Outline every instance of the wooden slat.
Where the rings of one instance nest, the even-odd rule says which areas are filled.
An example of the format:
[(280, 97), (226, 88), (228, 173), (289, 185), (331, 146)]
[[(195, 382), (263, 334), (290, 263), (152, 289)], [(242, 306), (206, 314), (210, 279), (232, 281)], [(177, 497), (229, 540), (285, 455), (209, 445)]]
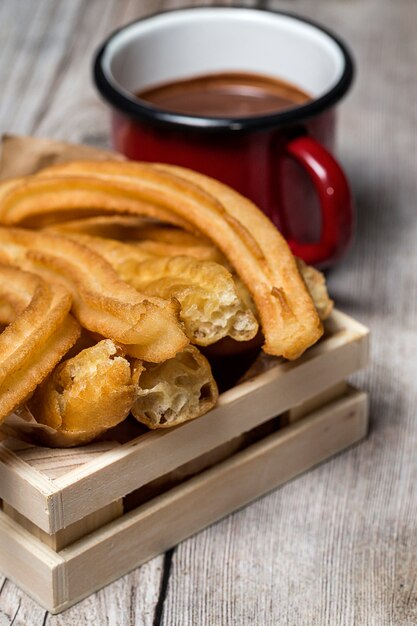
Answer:
[(345, 393), (348, 387), (348, 383), (346, 381), (342, 381), (306, 401), (298, 404), (288, 410), (288, 412), (283, 416), (284, 424), (287, 419), (289, 424), (301, 419), (306, 415), (319, 408), (322, 407), (340, 397)]
[(22, 527), (29, 531), (32, 535), (57, 552), (85, 536), (123, 515), (123, 501), (120, 499), (94, 512), (53, 534), (48, 534), (33, 523), (5, 502), (3, 502), (3, 512), (18, 523)]
[(51, 481), (38, 472), (7, 448), (7, 444), (1, 444), (0, 449), (0, 497), (12, 505), (34, 523), (45, 530), (49, 529), (49, 518), (52, 512), (57, 512), (53, 517), (59, 519), (61, 508), (57, 503), (59, 498)]
[(60, 556), (24, 529), (7, 515), (1, 511), (0, 516), (0, 550), (1, 570), (8, 577), (15, 581), (19, 581), (19, 585), (41, 604), (46, 607), (53, 606), (66, 592), (63, 587), (62, 568), (65, 562)]
[(116, 447), (121, 444), (115, 441), (106, 441), (89, 444), (88, 446), (64, 449), (48, 448), (32, 445), (21, 440), (9, 439), (5, 445), (8, 451), (12, 451), (21, 461), (44, 477), (54, 480), (74, 469), (79, 467), (85, 463), (89, 462), (102, 455), (103, 453)]

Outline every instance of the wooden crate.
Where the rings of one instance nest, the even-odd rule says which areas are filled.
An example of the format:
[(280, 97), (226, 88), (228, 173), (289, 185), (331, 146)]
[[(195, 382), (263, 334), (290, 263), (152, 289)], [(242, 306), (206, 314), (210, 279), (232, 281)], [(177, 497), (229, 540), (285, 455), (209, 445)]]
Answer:
[(347, 377), (366, 365), (368, 357), (368, 329), (340, 312), (334, 312), (327, 324), (325, 337), (296, 362), (280, 362), (270, 369), (222, 394), (217, 407), (203, 417), (170, 430), (145, 432), (126, 442), (106, 441), (71, 450), (49, 450), (8, 438), (0, 447), (0, 496), (4, 503), (0, 515), (0, 569), (51, 612), (58, 612), (201, 529), (364, 437), (367, 429), (367, 395), (345, 384)]

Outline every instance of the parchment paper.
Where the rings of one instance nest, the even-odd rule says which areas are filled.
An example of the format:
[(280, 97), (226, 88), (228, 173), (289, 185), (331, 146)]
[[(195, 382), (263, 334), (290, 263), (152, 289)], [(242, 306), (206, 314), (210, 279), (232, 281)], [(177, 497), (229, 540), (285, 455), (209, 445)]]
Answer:
[(97, 160), (97, 161), (110, 159), (119, 160), (125, 160), (122, 156), (113, 152), (84, 145), (77, 145), (41, 138), (6, 135), (1, 138), (0, 173), (0, 180), (33, 174), (43, 168), (53, 164), (82, 159)]

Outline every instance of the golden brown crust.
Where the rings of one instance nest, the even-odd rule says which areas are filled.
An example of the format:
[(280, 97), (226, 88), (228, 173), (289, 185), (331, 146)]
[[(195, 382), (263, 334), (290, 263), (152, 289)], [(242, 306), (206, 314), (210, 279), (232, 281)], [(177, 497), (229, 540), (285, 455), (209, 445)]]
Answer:
[[(0, 325), (9, 324), (0, 337), (0, 393), (0, 419), (17, 406), (26, 414), (28, 431), (43, 444), (69, 446), (88, 442), (125, 419), (131, 407), (137, 419), (151, 428), (166, 428), (200, 416), (214, 406), (218, 393), (208, 362), (194, 346), (188, 346), (183, 327), (192, 341), (206, 345), (227, 335), (247, 342), (256, 332), (257, 324), (252, 310), (261, 320), (266, 352), (293, 360), (322, 335), (321, 321), (332, 309), (322, 274), (295, 260), (281, 236), (263, 214), (250, 202), (224, 185), (190, 170), (157, 164), (76, 162), (51, 168), (38, 175), (0, 184), (0, 220), (7, 224), (39, 225), (57, 223), (46, 232), (0, 227), (0, 260), (38, 274), (30, 275), (13, 268), (0, 269)], [(72, 311), (90, 334), (84, 338), (85, 350), (76, 349), (59, 366), (55, 366), (79, 335), (80, 327), (68, 313), (72, 298)], [(108, 229), (115, 227), (119, 237), (127, 235), (135, 240), (123, 243), (109, 238)], [(81, 215), (88, 218), (81, 223), (61, 222)], [(11, 271), (21, 276), (9, 289)], [(102, 240), (90, 236), (99, 230), (108, 237)], [(223, 266), (202, 260), (216, 258)], [(10, 352), (10, 339), (19, 348)], [(132, 375), (130, 362), (125, 353), (134, 358)], [(178, 319), (181, 304), (182, 325)]]
[(192, 230), (192, 226), (186, 219), (171, 213), (158, 203), (154, 204), (152, 200), (142, 199), (137, 195), (135, 186), (124, 182), (115, 185), (96, 176), (92, 173), (92, 177), (78, 176), (56, 176), (52, 178), (40, 176), (29, 176), (23, 179), (18, 179), (0, 184), (0, 221), (7, 225), (20, 225), (32, 228), (37, 228), (58, 222), (85, 217), (91, 217), (117, 213), (153, 218)]
[(149, 220), (128, 216), (103, 216), (69, 221), (51, 225), (44, 228), (45, 231), (72, 237), (76, 234), (84, 236), (97, 237), (118, 241), (132, 245), (145, 257), (172, 256), (178, 256), (187, 255), (203, 261), (213, 261), (228, 266), (225, 256), (207, 240), (194, 234), (172, 226), (157, 225)]
[(28, 219), (39, 219), (44, 216), (55, 219), (71, 215), (91, 214), (91, 208), (100, 213), (126, 213), (153, 217), (172, 222), (180, 222), (190, 229), (197, 229), (216, 244), (224, 254), (248, 288), (259, 312), (265, 339), (264, 351), (291, 359), (296, 358), (308, 347), (317, 341), (323, 331), (318, 315), (287, 244), (265, 216), (250, 202), (226, 186), (200, 174), (172, 166), (131, 163), (103, 163), (75, 162), (46, 170), (45, 174), (28, 180), (26, 184), (8, 192), (0, 203), (0, 218), (6, 223), (18, 223)]
[(76, 341), (80, 333), (80, 326), (69, 314), (71, 303), (71, 295), (61, 286), (51, 286), (39, 277), (15, 268), (0, 265), (0, 297), (18, 293), (20, 301), (19, 312), (0, 335), (0, 422), (27, 398), (54, 367)]
[(123, 241), (130, 239), (140, 238), (140, 234), (146, 226), (162, 223), (158, 221), (156, 222), (149, 218), (141, 218), (136, 216), (122, 215), (100, 215), (92, 217), (84, 217), (80, 219), (68, 220), (45, 227), (46, 230), (64, 235), (70, 233), (79, 233), (92, 236), (97, 236), (115, 239)]
[(131, 371), (129, 362), (123, 357), (119, 348), (110, 340), (103, 340), (97, 344), (58, 365), (53, 372), (38, 388), (28, 403), (28, 408), (38, 423), (47, 425), (61, 435), (61, 442), (66, 436), (72, 446), (89, 441), (121, 422), (127, 417), (136, 397), (136, 387), (131, 381)]
[(127, 353), (137, 357), (156, 362), (169, 358), (187, 345), (188, 341), (178, 321), (178, 308), (176, 303), (156, 298), (142, 296), (134, 289), (121, 280), (111, 266), (101, 257), (88, 248), (66, 238), (37, 231), (27, 231), (22, 229), (0, 228), (0, 259), (24, 269), (37, 273), (55, 284), (62, 284), (71, 292), (73, 300), (72, 310), (75, 316), (84, 327), (125, 345)]
[(218, 393), (217, 386), (211, 373), (210, 364), (195, 346), (188, 346), (185, 350), (177, 354), (175, 358), (157, 365), (135, 361), (134, 366), (133, 380), (137, 387), (137, 398), (132, 409), (132, 414), (142, 423), (152, 429), (172, 427), (200, 416), (209, 411), (217, 403)]
[[(251, 278), (253, 267), (243, 270), (240, 262), (228, 257), (230, 262), (248, 288), (259, 312), (265, 339), (264, 352), (290, 359), (296, 359), (308, 347), (316, 342), (324, 332), (310, 296), (301, 278), (294, 258), (285, 240), (264, 214), (248, 200), (224, 184), (193, 171), (176, 166), (156, 165), (158, 169), (181, 176), (216, 197), (222, 204), (230, 218), (242, 228), (245, 235), (253, 234), (256, 239), (256, 248), (252, 248), (252, 257), (258, 259), (261, 271), (267, 280), (263, 283), (259, 282), (255, 288), (255, 278)], [(280, 294), (275, 303), (273, 297)], [(269, 293), (265, 283), (270, 285)], [(226, 251), (218, 244), (227, 257)]]
[(136, 246), (109, 239), (78, 234), (70, 235), (105, 258), (113, 267), (122, 279), (143, 294), (168, 300), (175, 298), (180, 304), (180, 318), (184, 324), (185, 332), (192, 343), (204, 346), (212, 344), (226, 336), (230, 336), (237, 341), (248, 341), (257, 334), (258, 324), (252, 310), (243, 303), (239, 296), (232, 276), (227, 269), (217, 263), (200, 261), (188, 256), (162, 257), (149, 257)]

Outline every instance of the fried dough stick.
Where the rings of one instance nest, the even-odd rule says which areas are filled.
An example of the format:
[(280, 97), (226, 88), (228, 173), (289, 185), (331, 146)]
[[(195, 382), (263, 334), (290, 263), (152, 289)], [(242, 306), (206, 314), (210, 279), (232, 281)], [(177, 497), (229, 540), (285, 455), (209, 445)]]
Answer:
[(154, 362), (162, 361), (173, 356), (187, 345), (188, 340), (181, 328), (178, 318), (178, 304), (157, 298), (143, 296), (124, 282), (104, 259), (91, 250), (66, 238), (37, 231), (0, 228), (0, 259), (21, 268), (39, 274), (55, 284), (62, 284), (71, 292), (73, 299), (73, 313), (83, 327), (124, 345), (127, 353), (133, 356)]
[(186, 333), (191, 342), (203, 346), (209, 345), (228, 335), (238, 341), (247, 341), (253, 338), (258, 330), (258, 324), (252, 310), (245, 305), (239, 297), (232, 275), (222, 266), (217, 263), (200, 261), (188, 256), (164, 257), (151, 256), (135, 246), (114, 240), (78, 234), (69, 236), (103, 256), (113, 267), (121, 278), (143, 294), (166, 299), (176, 298), (181, 305), (180, 318), (184, 324)]
[(128, 239), (140, 239), (143, 229), (150, 225), (159, 225), (164, 223), (147, 218), (125, 215), (98, 215), (100, 216), (85, 217), (80, 219), (68, 220), (61, 223), (54, 224), (46, 229), (62, 234), (71, 233), (80, 233), (92, 236), (97, 236), (125, 241)]
[(249, 290), (259, 312), (265, 341), (264, 352), (294, 360), (308, 347), (318, 340), (323, 331), (317, 312), (297, 268), (295, 260), (285, 241), (265, 215), (248, 200), (221, 183), (192, 171), (172, 166), (132, 163), (99, 162), (95, 163), (85, 161), (50, 167), (44, 173), (27, 179), (1, 195), (0, 218), (5, 224), (33, 223), (44, 218), (61, 221), (73, 217), (91, 214), (92, 209), (101, 214), (131, 214), (154, 217), (174, 223), (180, 218), (189, 230), (203, 233), (221, 250)]
[[(0, 265), (0, 301), (9, 302), (9, 308), (3, 307), (3, 322), (10, 322), (0, 336), (0, 422), (29, 396), (40, 382), (44, 379), (76, 341), (80, 334), (80, 326), (69, 314), (71, 303), (71, 296), (64, 288), (58, 285), (51, 286), (38, 276), (8, 266)], [(10, 302), (15, 306), (16, 316), (14, 315)], [(14, 319), (5, 319), (12, 315)], [(11, 294), (12, 301), (8, 300)]]
[(106, 339), (89, 348), (84, 349), (75, 356), (59, 364), (50, 375), (37, 389), (28, 403), (28, 408), (38, 423), (48, 426), (57, 432), (49, 432), (39, 428), (37, 435), (41, 442), (48, 445), (71, 446), (87, 443), (125, 419), (129, 413), (137, 395), (136, 387), (133, 383), (130, 364), (113, 341)]
[[(201, 260), (210, 260), (221, 264), (230, 269), (225, 257), (213, 246), (207, 240), (177, 228), (160, 225), (152, 224), (139, 218), (122, 216), (106, 216), (99, 218), (89, 218), (67, 222), (50, 227), (47, 230), (64, 234), (73, 234), (77, 233), (113, 239), (112, 232), (123, 241), (135, 236), (139, 241), (128, 240), (129, 246), (135, 245), (135, 258), (143, 260), (157, 256), (189, 256)], [(306, 264), (300, 259), (296, 259), (297, 265), (315, 305), (321, 321), (327, 319), (333, 309), (333, 303), (328, 295), (325, 279), (321, 272)], [(249, 292), (235, 274), (234, 279), (240, 295), (244, 302), (249, 303), (249, 308), (254, 308)]]
[(324, 275), (318, 270), (313, 267), (308, 265), (302, 260), (297, 258), (297, 264), (300, 272), (304, 280), (315, 305), (316, 309), (321, 320), (327, 319), (333, 310), (334, 303), (329, 297)]
[(214, 261), (227, 266), (227, 262), (223, 254), (206, 239), (176, 227), (140, 218), (129, 216), (101, 216), (68, 221), (46, 227), (45, 230), (59, 234), (65, 235), (78, 233), (86, 235), (118, 240), (135, 246), (144, 256), (178, 256), (187, 255), (203, 261)]
[(156, 365), (137, 361), (133, 363), (134, 371), (132, 378), (137, 387), (137, 398), (132, 409), (132, 413), (138, 421), (152, 429), (172, 427), (200, 416), (209, 411), (216, 404), (218, 396), (218, 389), (211, 372), (210, 366), (206, 358), (193, 346), (188, 346), (185, 350), (177, 354), (175, 358)]

